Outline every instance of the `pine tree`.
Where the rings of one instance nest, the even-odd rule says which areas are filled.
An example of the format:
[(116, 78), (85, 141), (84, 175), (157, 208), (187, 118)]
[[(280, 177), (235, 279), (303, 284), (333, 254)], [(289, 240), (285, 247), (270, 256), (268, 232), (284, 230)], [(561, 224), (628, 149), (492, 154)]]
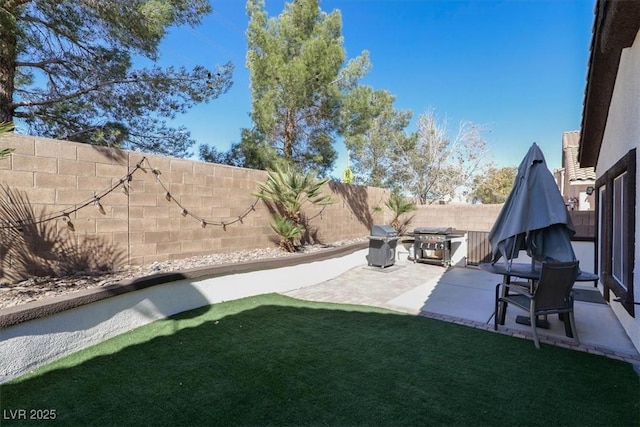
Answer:
[(187, 131), (170, 127), (165, 122), (195, 104), (209, 101), (226, 92), (231, 84), (232, 64), (226, 64), (215, 70), (199, 66), (190, 70), (152, 66), (148, 68), (132, 69), (132, 62), (137, 57), (158, 60), (158, 45), (170, 26), (198, 24), (202, 16), (212, 10), (207, 0), (112, 0), (108, 1), (4, 0), (0, 8), (0, 122), (14, 122), (19, 127), (26, 125), (31, 134), (89, 143), (179, 156), (183, 156), (194, 142)]
[(315, 169), (324, 174), (332, 167), (336, 157), (333, 142), (344, 128), (344, 99), (357, 85), (357, 80), (370, 69), (367, 52), (345, 64), (346, 53), (343, 44), (341, 15), (337, 9), (328, 14), (320, 9), (318, 0), (297, 0), (286, 4), (283, 12), (276, 18), (269, 18), (265, 12), (263, 0), (248, 0), (247, 9), (250, 20), (247, 32), (248, 45), (247, 62), (251, 77), (252, 105), (251, 116), (263, 144), (274, 149), (277, 155), (307, 170)]

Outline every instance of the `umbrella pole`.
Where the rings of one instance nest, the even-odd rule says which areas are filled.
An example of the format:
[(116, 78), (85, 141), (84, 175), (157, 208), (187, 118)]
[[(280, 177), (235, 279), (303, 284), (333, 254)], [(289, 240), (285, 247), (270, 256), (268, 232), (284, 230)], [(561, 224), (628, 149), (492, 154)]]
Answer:
[(512, 247), (512, 251), (511, 256), (509, 260), (507, 268), (507, 272), (511, 272), (511, 269), (514, 256), (516, 247), (517, 245), (517, 240), (518, 240), (517, 236), (518, 235), (514, 236), (514, 241)]

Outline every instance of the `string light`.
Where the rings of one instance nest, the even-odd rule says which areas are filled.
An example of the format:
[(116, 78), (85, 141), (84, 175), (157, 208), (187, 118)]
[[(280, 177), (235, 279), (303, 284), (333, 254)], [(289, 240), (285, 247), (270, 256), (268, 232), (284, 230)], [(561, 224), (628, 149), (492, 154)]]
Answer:
[(71, 231), (75, 231), (74, 225), (73, 224), (68, 214), (65, 211), (62, 216), (62, 221), (66, 223), (67, 228), (71, 230)]
[(94, 192), (94, 204), (98, 210), (101, 214), (105, 215), (106, 213), (101, 203), (100, 204), (100, 200)]
[(129, 184), (132, 180), (133, 178), (132, 176), (133, 172), (131, 172), (125, 177), (120, 179), (119, 184), (122, 185), (122, 190), (124, 194), (128, 196), (131, 190), (133, 190), (132, 186)]
[[(148, 160), (145, 159), (147, 167), (151, 170), (155, 177), (156, 182), (162, 187), (165, 192), (165, 197), (168, 201), (172, 201), (181, 208), (181, 215), (185, 218), (188, 214), (202, 223), (202, 220), (192, 214), (174, 198), (166, 185), (162, 181), (158, 175), (161, 175), (161, 171), (151, 166)], [(255, 210), (255, 207), (260, 200), (257, 196), (254, 201), (247, 209), (244, 213), (233, 220), (229, 222), (220, 222), (205, 220), (206, 225), (212, 225), (221, 226), (226, 229), (226, 226), (238, 222), (242, 222), (245, 217)], [(262, 195), (263, 191), (261, 188), (260, 192)]]
[(142, 170), (145, 174), (148, 173), (146, 169), (142, 166), (143, 161), (147, 158), (143, 157), (136, 165), (136, 168)]
[[(81, 202), (72, 209), (66, 209), (61, 212), (51, 214), (39, 219), (35, 219), (31, 221), (27, 221), (20, 219), (16, 220), (15, 224), (10, 224), (6, 226), (0, 226), (0, 229), (14, 228), (21, 232), (25, 224), (30, 225), (42, 223), (60, 218), (64, 222), (65, 222), (70, 230), (75, 231), (75, 227), (71, 221), (70, 215), (92, 204), (98, 209), (101, 214), (105, 215), (106, 212), (101, 202), (101, 199), (121, 186), (122, 191), (128, 196), (133, 189), (129, 182), (133, 181), (133, 174), (139, 169), (146, 173), (148, 168), (154, 175), (156, 180), (162, 187), (165, 191), (165, 197), (168, 201), (172, 201), (181, 208), (181, 215), (185, 218), (188, 214), (200, 221), (203, 228), (210, 224), (222, 227), (226, 232), (226, 227), (237, 222), (243, 223), (243, 219), (252, 212), (256, 211), (255, 207), (261, 198), (257, 197), (244, 213), (229, 222), (208, 220), (195, 217), (172, 196), (167, 187), (159, 178), (162, 172), (159, 169), (152, 167), (147, 158), (143, 157), (136, 165), (137, 166), (109, 188), (98, 193), (94, 192), (93, 198)], [(9, 194), (8, 202), (15, 203)], [(146, 163), (146, 167), (142, 165)]]

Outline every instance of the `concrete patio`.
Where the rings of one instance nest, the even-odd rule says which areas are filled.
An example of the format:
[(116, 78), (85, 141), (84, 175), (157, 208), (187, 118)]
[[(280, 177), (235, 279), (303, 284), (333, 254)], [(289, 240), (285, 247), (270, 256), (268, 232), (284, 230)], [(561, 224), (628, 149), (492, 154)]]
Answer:
[[(286, 296), (307, 300), (376, 306), (413, 314), (455, 322), (468, 326), (493, 331), (493, 318), (495, 287), (502, 277), (481, 270), (475, 267), (466, 267), (460, 264), (446, 269), (440, 266), (408, 261), (405, 255), (393, 265), (385, 268), (367, 266), (365, 258), (367, 251), (361, 251), (363, 263), (336, 278), (311, 286), (284, 292)], [(621, 359), (636, 364), (640, 364), (640, 355), (625, 332), (609, 305), (595, 302), (575, 301), (575, 315), (580, 344), (565, 336), (564, 326), (557, 316), (550, 316), (551, 329), (538, 329), (541, 342)], [(509, 308), (504, 326), (499, 326), (499, 332), (522, 338), (531, 339), (530, 327), (515, 323), (515, 316), (525, 313), (517, 308)], [(595, 290), (592, 281), (575, 284), (574, 289)]]

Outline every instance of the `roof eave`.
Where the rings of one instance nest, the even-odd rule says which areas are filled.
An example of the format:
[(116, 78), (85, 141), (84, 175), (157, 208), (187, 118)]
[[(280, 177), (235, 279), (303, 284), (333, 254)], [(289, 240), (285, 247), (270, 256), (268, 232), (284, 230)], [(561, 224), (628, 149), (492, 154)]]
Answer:
[(578, 159), (581, 167), (595, 166), (599, 155), (618, 69), (622, 49), (632, 45), (640, 26), (640, 0), (600, 0), (596, 3), (592, 38), (591, 42), (582, 118)]

